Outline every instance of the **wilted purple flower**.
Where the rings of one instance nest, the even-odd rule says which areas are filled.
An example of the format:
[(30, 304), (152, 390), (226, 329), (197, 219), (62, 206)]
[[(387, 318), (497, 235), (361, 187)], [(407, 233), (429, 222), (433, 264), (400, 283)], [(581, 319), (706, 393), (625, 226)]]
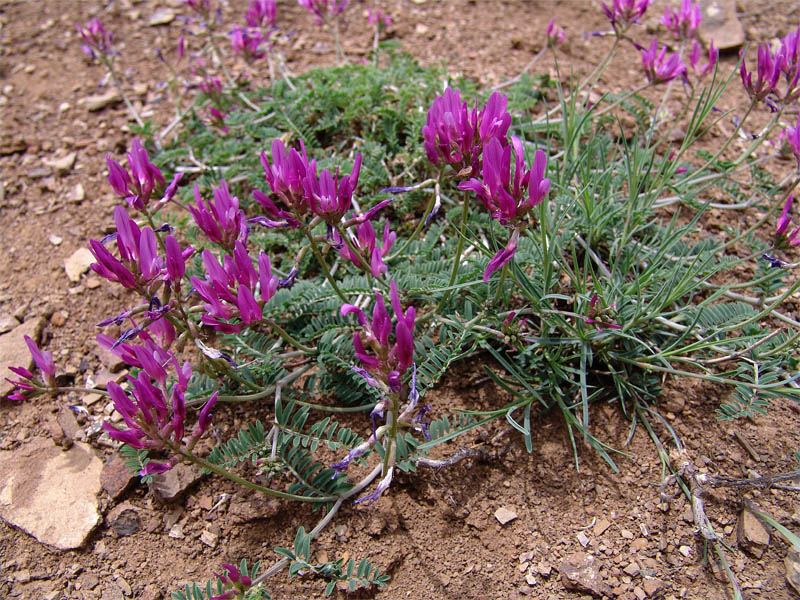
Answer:
[(672, 7), (665, 7), (665, 16), (661, 19), (661, 23), (676, 37), (683, 39), (689, 39), (694, 36), (702, 21), (702, 15), (699, 3), (695, 3), (690, 0), (682, 0), (680, 10), (676, 12)]
[(555, 16), (550, 22), (546, 30), (547, 38), (547, 43), (549, 47), (554, 47), (564, 41), (565, 37), (565, 32), (563, 28), (556, 24)]
[(321, 218), (330, 225), (337, 225), (352, 205), (352, 196), (357, 184), (362, 160), (361, 153), (357, 153), (354, 165), (351, 174), (339, 178), (338, 168), (335, 177), (327, 170), (323, 170), (318, 177), (314, 170), (308, 168), (303, 184), (306, 201), (312, 212)]
[(4, 378), (14, 386), (13, 393), (8, 396), (9, 399), (18, 401), (27, 399), (28, 393), (34, 391), (42, 384), (48, 387), (55, 387), (55, 376), (56, 370), (51, 352), (41, 351), (36, 344), (29, 336), (25, 335), (23, 339), (27, 345), (33, 361), (35, 365), (40, 371), (41, 380), (37, 381), (34, 375), (27, 368), (13, 366), (8, 368), (21, 379), (15, 380)]
[(377, 485), (375, 490), (371, 493), (354, 501), (355, 505), (364, 502), (372, 503), (379, 499), (383, 492), (390, 486), (393, 476), (394, 466), (390, 466), (387, 470), (386, 474)]
[(255, 28), (263, 28), (274, 29), (276, 20), (276, 0), (251, 0), (247, 11), (245, 14), (245, 20), (250, 27)]
[(610, 7), (605, 2), (601, 2), (602, 7), (611, 24), (617, 32), (624, 32), (632, 23), (638, 23), (651, 2), (651, 0), (613, 0)]
[(76, 23), (75, 25), (86, 44), (81, 47), (84, 52), (92, 59), (96, 58), (95, 50), (104, 55), (112, 53), (113, 34), (106, 31), (99, 19), (92, 18), (87, 21), (85, 28)]
[(258, 29), (249, 29), (241, 27), (236, 27), (231, 33), (231, 44), (233, 52), (242, 56), (248, 63), (262, 58), (267, 54), (259, 49), (263, 45), (267, 40)]
[(620, 330), (622, 327), (610, 320), (605, 318), (604, 315), (608, 310), (614, 309), (615, 305), (613, 304), (604, 309), (598, 307), (599, 296), (595, 292), (591, 298), (589, 304), (589, 310), (585, 319), (586, 323), (595, 325), (596, 329), (601, 332), (604, 329), (611, 329)]
[(690, 65), (699, 79), (705, 76), (714, 69), (718, 59), (718, 49), (714, 46), (713, 41), (709, 43), (708, 58), (708, 63), (701, 65), (700, 62), (700, 44), (694, 39), (689, 56)]
[(798, 117), (797, 125), (794, 127), (788, 127), (784, 132), (785, 137), (798, 164), (798, 169), (800, 169), (800, 117)]
[(328, 13), (335, 15), (341, 14), (348, 5), (348, 0), (298, 0), (298, 3), (308, 11), (315, 15), (318, 23), (323, 22)]
[(199, 188), (195, 185), (194, 190), (196, 206), (188, 205), (188, 208), (192, 215), (196, 224), (211, 241), (220, 245), (228, 251), (232, 251), (236, 240), (246, 241), (248, 236), (246, 218), (244, 213), (239, 207), (239, 201), (237, 197), (231, 196), (226, 181), (222, 180), (219, 187), (213, 190), (214, 201), (206, 203), (200, 195)]
[(647, 78), (650, 83), (657, 84), (667, 82), (680, 76), (686, 72), (686, 67), (677, 53), (672, 53), (667, 56), (667, 48), (665, 45), (659, 52), (658, 43), (654, 38), (651, 42), (649, 49), (642, 50), (642, 62)]
[(293, 148), (287, 152), (281, 140), (277, 138), (272, 141), (271, 151), (272, 157), (272, 165), (267, 157), (266, 153), (262, 152), (261, 157), (261, 162), (265, 172), (265, 178), (271, 189), (287, 210), (278, 207), (270, 197), (258, 190), (254, 190), (253, 194), (255, 198), (271, 218), (278, 220), (284, 220), (290, 227), (299, 227), (301, 222), (297, 219), (307, 213), (309, 209), (305, 196), (304, 181), (309, 172), (316, 173), (316, 160), (308, 160), (303, 141), (300, 142), (302, 154)]
[(746, 60), (742, 50), (742, 61), (740, 69), (740, 76), (744, 87), (748, 94), (754, 101), (766, 99), (769, 95), (777, 92), (777, 86), (784, 60), (780, 54), (774, 54), (766, 44), (761, 44), (758, 49), (757, 79), (754, 84), (752, 80), (752, 73), (747, 72)]
[(401, 376), (412, 365), (414, 352), (413, 333), (415, 322), (415, 308), (409, 307), (403, 313), (395, 282), (390, 282), (390, 299), (397, 321), (395, 328), (395, 341), (393, 346), (390, 342), (392, 323), (382, 295), (376, 291), (376, 299), (371, 322), (369, 322), (361, 309), (353, 304), (344, 304), (340, 311), (342, 316), (355, 312), (362, 330), (355, 332), (353, 340), (357, 356), (365, 371), (392, 390), (397, 391), (401, 388)]

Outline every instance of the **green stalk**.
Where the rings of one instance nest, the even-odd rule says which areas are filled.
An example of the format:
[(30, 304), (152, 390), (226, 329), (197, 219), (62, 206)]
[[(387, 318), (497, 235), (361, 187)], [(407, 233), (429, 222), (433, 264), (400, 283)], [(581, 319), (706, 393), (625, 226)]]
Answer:
[(461, 260), (461, 255), (463, 248), (464, 232), (468, 218), (469, 208), (468, 198), (465, 197), (462, 204), (461, 226), (459, 232), (459, 237), (451, 271), (451, 274), (448, 286), (450, 289), (447, 290), (437, 306), (435, 313), (440, 313), (449, 297), (457, 277)]
[(339, 496), (326, 496), (315, 498), (293, 494), (256, 484), (232, 473), (199, 457), (180, 449), (179, 454), (186, 459), (214, 473), (253, 490), (275, 497), (303, 502), (322, 503), (332, 502), (338, 500)]
[(313, 253), (319, 263), (325, 277), (335, 292), (343, 302), (347, 303), (348, 301), (339, 288), (336, 282), (332, 276), (325, 260), (307, 226), (303, 225), (302, 230), (309, 242)]

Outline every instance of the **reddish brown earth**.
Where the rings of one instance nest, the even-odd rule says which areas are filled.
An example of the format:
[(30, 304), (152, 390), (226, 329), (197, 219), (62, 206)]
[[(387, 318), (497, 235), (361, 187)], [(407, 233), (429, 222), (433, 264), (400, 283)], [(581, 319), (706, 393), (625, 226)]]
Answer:
[[(490, 458), (465, 460), (453, 467), (398, 478), (389, 493), (371, 507), (346, 506), (316, 544), (318, 561), (349, 554), (370, 559), (393, 577), (387, 589), (374, 595), (380, 598), (580, 598), (587, 593), (565, 589), (557, 570), (562, 560), (581, 551), (594, 555), (602, 578), (616, 597), (727, 598), (730, 592), (717, 570), (704, 561), (706, 551), (683, 496), (670, 505), (660, 504), (659, 487), (663, 473), (654, 447), (640, 427), (627, 447), (628, 424), (615, 407), (598, 408), (593, 415), (595, 431), (611, 446), (625, 450), (616, 475), (592, 449), (580, 447), (580, 470), (576, 470), (563, 422), (552, 415), (538, 420), (531, 455), (513, 433), (492, 441), (499, 429), (486, 430), (467, 442), (488, 452)], [(116, 290), (86, 274), (77, 284), (66, 279), (63, 263), (68, 256), (108, 230), (116, 199), (106, 181), (105, 154), (121, 158), (131, 139), (123, 104), (88, 113), (81, 100), (97, 92), (104, 70), (83, 58), (73, 24), (98, 15), (115, 34), (138, 103), (162, 124), (168, 122), (168, 105), (158, 84), (166, 76), (152, 49), (174, 47), (180, 25), (147, 26), (151, 13), (168, 5), (181, 13), (181, 3), (126, 0), (108, 2), (41, 2), (0, 0), (0, 89), (0, 182), (0, 315), (45, 319), (41, 345), (75, 373), (78, 385), (103, 369), (94, 349), (94, 323), (118, 311), (122, 302)], [(312, 526), (319, 517), (306, 508), (253, 499), (227, 484), (205, 479), (174, 505), (162, 506), (145, 487), (135, 487), (115, 501), (102, 491), (101, 506), (105, 514), (124, 501), (137, 513), (142, 527), (131, 536), (119, 537), (107, 523), (99, 525), (82, 550), (59, 552), (6, 525), (0, 526), (0, 597), (114, 599), (124, 591), (134, 598), (163, 598), (183, 582), (208, 579), (221, 563), (247, 557), (273, 563), (273, 546), (288, 546), (298, 525)], [(385, 3), (394, 22), (387, 33), (423, 63), (445, 60), (449, 68), (490, 86), (517, 74), (542, 46), (545, 26), (554, 15), (567, 30), (568, 40), (562, 47), (562, 72), (587, 72), (611, 42), (605, 39), (584, 39), (580, 34), (608, 27), (596, 1), (573, 0), (557, 3), (540, 0), (391, 0)], [(800, 447), (797, 406), (776, 401), (767, 417), (720, 425), (713, 414), (725, 390), (688, 381), (668, 384), (662, 409), (686, 446), (686, 456), (702, 470), (737, 477), (793, 470), (792, 452)], [(735, 529), (742, 493), (718, 489), (707, 496), (709, 518), (733, 549), (726, 554), (747, 598), (777, 599), (795, 597), (785, 583), (783, 561), (788, 546), (776, 535), (760, 560), (737, 549)], [(54, 436), (58, 408), (80, 400), (74, 396), (0, 405), (0, 447), (10, 451), (34, 438)], [(279, 48), (293, 71), (332, 63), (331, 38), (300, 7), (289, 2), (279, 4), (279, 26), (295, 35)], [(800, 14), (792, 1), (740, 0), (738, 9), (750, 43), (773, 39), (798, 26)], [(435, 408), (454, 404), (482, 410), (504, 404), (502, 393), (479, 380), (480, 364), (461, 366), (434, 396)], [(368, 3), (355, 0), (348, 10), (345, 50), (351, 60), (360, 60), (371, 41), (364, 14)], [(626, 47), (601, 82), (604, 90), (630, 89), (641, 83), (638, 55)], [(800, 525), (797, 501), (786, 492), (749, 492), (748, 497), (786, 525)], [(305, 579), (289, 584), (285, 571), (267, 583), (274, 598), (322, 597), (323, 582)], [(63, 176), (43, 168), (44, 160), (76, 151), (75, 167)], [(223, 438), (243, 416), (242, 409), (219, 411), (218, 420)], [(656, 1), (644, 25), (654, 32), (665, 3)], [(514, 511), (518, 517), (503, 527), (493, 515), (501, 506)], [(236, 0), (224, 9), (225, 18), (238, 20), (245, 3)], [(220, 536), (213, 549), (198, 539), (204, 529)], [(234, 494), (231, 503), (211, 512), (221, 493)], [(167, 536), (176, 520), (184, 525), (182, 540)], [(725, 99), (725, 108), (741, 107), (741, 94)], [(545, 57), (533, 73), (553, 69)], [(727, 70), (736, 64), (736, 55), (722, 59)], [(78, 201), (74, 188), (82, 184), (86, 196)], [(95, 450), (106, 460), (112, 451), (100, 446)], [(101, 401), (89, 408), (94, 415), (103, 409)]]

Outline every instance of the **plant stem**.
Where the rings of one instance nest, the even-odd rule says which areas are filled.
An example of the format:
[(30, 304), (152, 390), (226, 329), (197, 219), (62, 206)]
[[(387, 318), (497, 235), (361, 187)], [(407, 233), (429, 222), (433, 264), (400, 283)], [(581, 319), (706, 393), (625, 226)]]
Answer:
[(332, 276), (329, 268), (311, 233), (306, 225), (302, 225), (302, 230), (309, 242), (313, 253), (319, 263), (325, 277), (335, 292), (343, 302), (347, 303), (348, 301), (339, 288), (336, 282)]
[(458, 240), (455, 254), (454, 256), (448, 288), (436, 308), (435, 313), (440, 313), (449, 298), (453, 286), (457, 278), (460, 264), (462, 258), (461, 254), (463, 249), (464, 232), (468, 218), (469, 210), (469, 198), (465, 195), (462, 202), (462, 211), (460, 228), (458, 232)]
[(250, 489), (269, 495), (289, 500), (293, 500), (302, 502), (319, 503), (332, 502), (338, 500), (339, 496), (326, 496), (313, 498), (289, 493), (256, 484), (232, 473), (222, 468), (199, 457), (180, 449), (179, 454), (186, 459), (212, 472), (244, 486)]

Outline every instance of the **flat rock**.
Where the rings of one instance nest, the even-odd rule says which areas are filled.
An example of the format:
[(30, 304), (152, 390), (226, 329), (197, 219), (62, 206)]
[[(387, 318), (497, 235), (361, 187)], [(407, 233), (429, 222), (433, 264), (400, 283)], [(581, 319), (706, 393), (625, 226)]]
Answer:
[(25, 334), (36, 341), (45, 323), (45, 319), (41, 317), (34, 319), (30, 319), (7, 333), (0, 335), (0, 397), (5, 397), (13, 390), (13, 386), (5, 378), (17, 379), (17, 376), (7, 368), (21, 366), (31, 370), (33, 363), (32, 358), (24, 339)]
[(41, 542), (63, 550), (80, 548), (100, 520), (97, 495), (100, 490), (100, 476), (102, 462), (87, 445), (78, 442), (67, 451), (63, 451), (47, 439), (36, 439), (10, 452), (0, 452), (0, 518), (21, 529)]
[(74, 203), (80, 203), (84, 200), (86, 196), (84, 188), (81, 183), (77, 183), (70, 191), (68, 195), (69, 200)]
[(0, 335), (9, 332), (20, 324), (18, 320), (12, 315), (7, 313), (0, 313)]
[(612, 590), (600, 577), (599, 570), (594, 557), (583, 552), (579, 552), (562, 561), (559, 566), (563, 585), (568, 589), (586, 592), (596, 597), (613, 596)]
[(193, 465), (179, 464), (167, 472), (155, 475), (152, 482), (152, 488), (156, 494), (162, 499), (168, 501), (177, 499), (180, 496), (191, 486), (203, 477), (203, 473), (201, 469)]
[(702, 16), (702, 21), (698, 32), (701, 40), (707, 48), (713, 40), (715, 47), (724, 52), (738, 49), (745, 41), (745, 33), (743, 25), (736, 15), (736, 0), (701, 0), (700, 4)]
[(495, 511), (494, 515), (495, 517), (501, 525), (505, 525), (516, 519), (518, 516), (514, 510), (507, 507), (500, 507)]
[(156, 26), (165, 25), (171, 23), (175, 18), (175, 14), (173, 10), (166, 8), (168, 9), (160, 9), (153, 13), (149, 20), (149, 26)]
[(72, 169), (76, 161), (77, 156), (76, 152), (71, 152), (62, 157), (57, 157), (50, 159), (46, 159), (43, 161), (45, 165), (53, 169), (57, 174), (62, 175), (69, 173)]
[(770, 541), (770, 534), (760, 519), (752, 512), (745, 507), (739, 515), (737, 526), (737, 542), (740, 547), (757, 558), (761, 558)]
[(605, 518), (601, 518), (596, 521), (593, 527), (593, 534), (596, 536), (601, 536), (612, 524)]
[(785, 574), (787, 582), (799, 595), (800, 593), (800, 553), (793, 548), (790, 548), (785, 558), (784, 563), (786, 574)]
[(82, 102), (86, 107), (89, 112), (94, 112), (99, 111), (110, 105), (118, 103), (122, 101), (122, 98), (119, 92), (115, 87), (102, 94), (89, 96), (82, 100)]
[(71, 282), (79, 282), (82, 274), (89, 270), (90, 265), (96, 262), (94, 257), (88, 248), (82, 248), (77, 250), (69, 257), (65, 261), (64, 266), (67, 276)]

